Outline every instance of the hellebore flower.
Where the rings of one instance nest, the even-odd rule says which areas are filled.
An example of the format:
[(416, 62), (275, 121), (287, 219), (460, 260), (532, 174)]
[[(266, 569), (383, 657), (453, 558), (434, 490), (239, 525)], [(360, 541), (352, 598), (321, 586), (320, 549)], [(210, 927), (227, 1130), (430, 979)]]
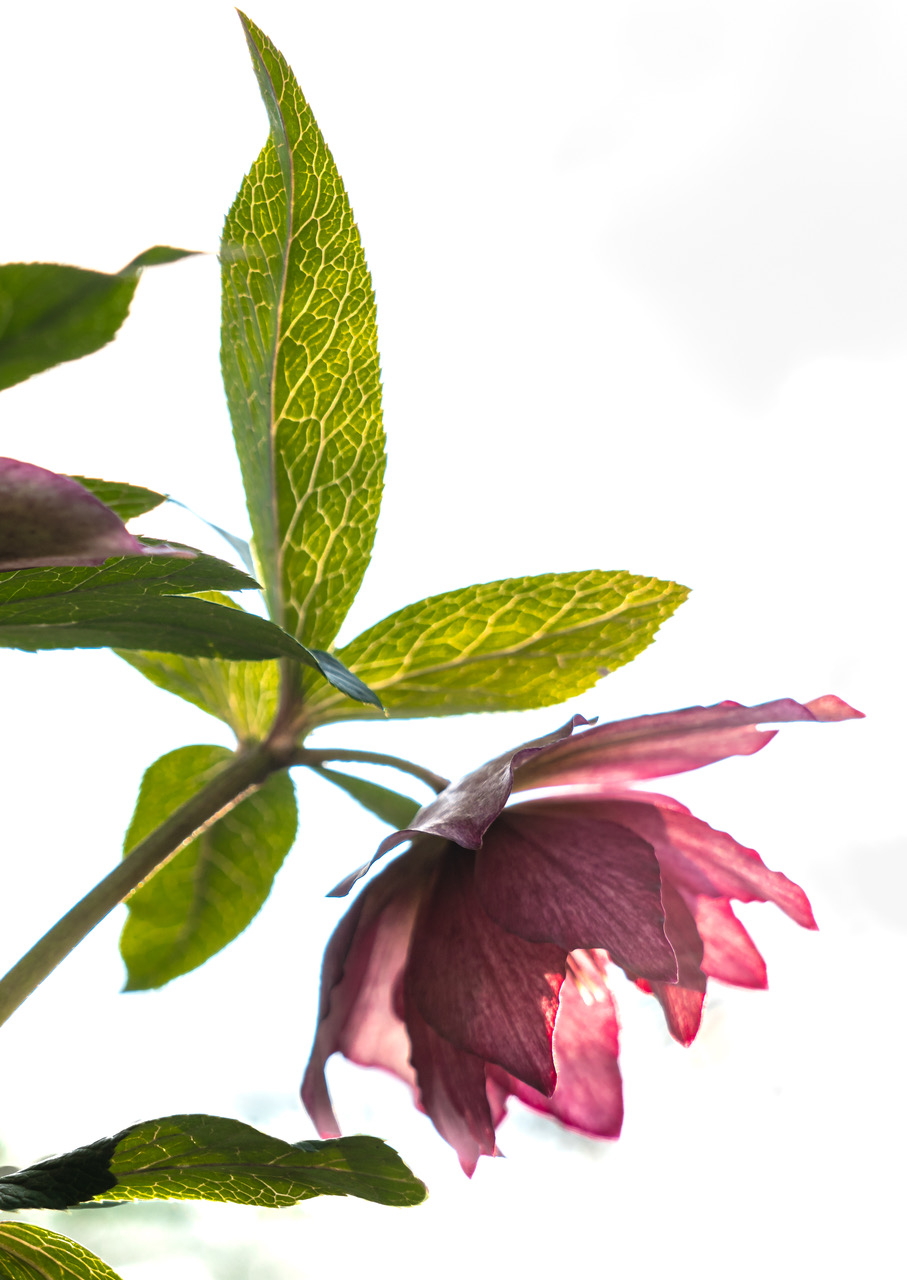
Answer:
[[(862, 715), (831, 695), (803, 705), (788, 699), (749, 708), (730, 702), (592, 726), (579, 715), (554, 733), (505, 753), (449, 787), (379, 846), (376, 858), (408, 840), (412, 846), (365, 886), (339, 925), (325, 950), (318, 1028), (301, 1095), (322, 1137), (339, 1133), (323, 1071), (334, 1051), (363, 1066), (380, 1066), (410, 1084), (417, 1102), (472, 1174), (479, 1156), (496, 1154), (495, 1132), (511, 1095), (589, 1136), (617, 1138), (623, 1113), (618, 1057), (618, 1019), (604, 975), (610, 963), (661, 1002), (671, 1035), (688, 1045), (697, 1033), (708, 977), (747, 987), (766, 986), (765, 962), (731, 908), (731, 901), (772, 901), (805, 928), (817, 927), (804, 891), (730, 836), (711, 828), (672, 798), (633, 789), (630, 783), (694, 769), (729, 756), (753, 754), (776, 733), (756, 726), (782, 721), (833, 721)], [(558, 793), (507, 806), (511, 792), (558, 788)], [(370, 868), (368, 863), (334, 891), (342, 894)]]
[(110, 557), (162, 554), (184, 557), (193, 553), (160, 544), (150, 547), (144, 545), (128, 532), (122, 520), (107, 506), (75, 480), (35, 465), (8, 458), (0, 458), (0, 571), (53, 566), (92, 566), (101, 564)]

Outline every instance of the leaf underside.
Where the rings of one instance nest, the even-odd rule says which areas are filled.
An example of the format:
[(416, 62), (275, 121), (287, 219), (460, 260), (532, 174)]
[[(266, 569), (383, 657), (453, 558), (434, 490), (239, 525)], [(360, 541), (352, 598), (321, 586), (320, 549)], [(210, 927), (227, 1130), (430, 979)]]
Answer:
[(259, 564), (271, 615), (307, 646), (329, 647), (355, 596), (371, 554), (381, 494), (385, 460), (374, 295), (358, 232), (340, 176), (289, 66), (263, 33), (240, 14), (272, 132), (226, 218), (221, 253), (223, 284), (222, 367)]
[(24, 1222), (2, 1222), (0, 1226), (0, 1275), (6, 1280), (120, 1280), (119, 1276), (96, 1255), (79, 1243), (59, 1234), (33, 1224)]
[[(110, 1138), (0, 1179), (0, 1208), (20, 1208), (21, 1190), (34, 1188), (31, 1207), (59, 1208), (59, 1196), (42, 1205), (41, 1188), (46, 1181), (45, 1165), (52, 1164), (60, 1171), (69, 1167), (70, 1205), (100, 1197), (107, 1201), (162, 1199), (199, 1199), (280, 1208), (320, 1195), (350, 1195), (386, 1205), (413, 1206), (425, 1200), (426, 1189), (392, 1149), (376, 1138), (364, 1135), (290, 1144), (233, 1119), (204, 1115), (176, 1115), (131, 1126)], [(88, 1179), (81, 1176), (86, 1154), (104, 1145), (108, 1152), (104, 1193), (97, 1192), (97, 1171), (93, 1168)]]
[[(687, 597), (687, 589), (674, 583), (619, 572), (590, 571), (503, 580), (444, 593), (406, 607), (375, 625), (338, 652), (337, 656), (381, 696), (388, 717), (409, 717), (527, 709), (553, 705), (586, 691), (603, 675), (631, 660), (650, 643), (659, 627)], [(311, 693), (310, 714), (320, 722), (370, 716), (367, 708), (345, 706), (331, 690), (319, 689)]]
[(409, 797), (364, 779), (322, 766), (314, 766), (314, 772), (343, 790), (370, 812), (396, 829), (405, 829), (422, 806)]
[(167, 501), (167, 496), (140, 486), (103, 480), (98, 478), (75, 475), (70, 477), (92, 493), (114, 511), (123, 521), (127, 521), (152, 510)]
[[(204, 963), (234, 939), (248, 926), (267, 898), (275, 876), (295, 840), (297, 821), (295, 791), (288, 773), (274, 774), (256, 791), (179, 852), (126, 900), (129, 914), (121, 936), (120, 949), (127, 971), (126, 991), (157, 988)], [(136, 809), (124, 842), (124, 855), (205, 785), (233, 755), (226, 747), (201, 745), (180, 748), (160, 758), (144, 774)]]

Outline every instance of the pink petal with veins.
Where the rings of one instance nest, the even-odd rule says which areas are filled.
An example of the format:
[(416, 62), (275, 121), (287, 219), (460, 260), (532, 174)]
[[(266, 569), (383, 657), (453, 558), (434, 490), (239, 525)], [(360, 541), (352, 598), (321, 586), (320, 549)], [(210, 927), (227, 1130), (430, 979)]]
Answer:
[(405, 978), (406, 995), (433, 1029), (460, 1049), (497, 1064), (544, 1093), (550, 1093), (555, 1083), (551, 1041), (560, 988), (566, 968), (566, 950), (555, 945), (530, 942), (500, 927), (484, 912), (474, 886), (474, 853), (448, 845), (442, 858), (438, 876), (418, 911)]
[(650, 978), (675, 981), (677, 971), (673, 952), (665, 936), (659, 867), (651, 846), (633, 832), (603, 817), (594, 804), (551, 801), (532, 801), (506, 810), (493, 826), (476, 858), (476, 887), (483, 907), (502, 927), (532, 942), (551, 942), (567, 951), (590, 948), (604, 948), (619, 962)]

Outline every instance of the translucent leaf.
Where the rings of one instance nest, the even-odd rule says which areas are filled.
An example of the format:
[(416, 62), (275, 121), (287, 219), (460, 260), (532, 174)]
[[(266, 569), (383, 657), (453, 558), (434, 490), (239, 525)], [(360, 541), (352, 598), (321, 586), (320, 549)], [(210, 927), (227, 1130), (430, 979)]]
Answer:
[(359, 237), (343, 184), (310, 110), (286, 61), (257, 27), (240, 14), (271, 125), (271, 136), (244, 182), (225, 223), (221, 254), (223, 277), (222, 366), (258, 560), (271, 615), (307, 646), (329, 647), (358, 589), (371, 553), (382, 488), (384, 453), (374, 295)]
[[(120, 949), (128, 973), (126, 990), (154, 989), (201, 965), (241, 933), (258, 912), (269, 894), (274, 878), (296, 837), (297, 815), (294, 787), (287, 772), (271, 775), (261, 787), (184, 848), (127, 899), (129, 914), (121, 936)], [(182, 804), (194, 796), (233, 755), (226, 747), (201, 745), (182, 747), (163, 756), (144, 773), (135, 812), (124, 842), (124, 855)]]
[(22, 1222), (2, 1222), (0, 1226), (0, 1274), (7, 1280), (120, 1280), (117, 1274), (98, 1257), (78, 1242), (36, 1225)]
[[(629, 661), (651, 642), (659, 626), (687, 598), (687, 589), (674, 583), (617, 572), (590, 571), (504, 580), (440, 594), (406, 607), (375, 625), (338, 652), (338, 656), (381, 697), (388, 717), (408, 717), (536, 708), (555, 704), (588, 690), (603, 675)], [(308, 708), (318, 723), (367, 716), (370, 712), (344, 704), (330, 690), (316, 689)]]
[(405, 829), (422, 806), (409, 797), (363, 779), (321, 766), (314, 766), (314, 771), (346, 792), (365, 808), (396, 829)]

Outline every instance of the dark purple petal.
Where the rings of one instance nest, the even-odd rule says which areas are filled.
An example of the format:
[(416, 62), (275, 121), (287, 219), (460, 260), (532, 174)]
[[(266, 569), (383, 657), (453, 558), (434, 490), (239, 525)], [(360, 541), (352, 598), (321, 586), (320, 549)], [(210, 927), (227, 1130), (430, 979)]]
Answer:
[(521, 790), (555, 786), (607, 786), (653, 777), (660, 777), (695, 769), (732, 755), (749, 755), (763, 748), (777, 732), (754, 728), (758, 724), (793, 721), (838, 720), (863, 716), (830, 694), (803, 705), (787, 698), (749, 708), (729, 700), (711, 707), (693, 707), (672, 712), (634, 718), (598, 726), (564, 739), (520, 763), (512, 789)]
[(493, 1106), (502, 1111), (507, 1095), (513, 1095), (529, 1107), (553, 1117), (569, 1128), (595, 1138), (618, 1138), (623, 1118), (622, 1084), (618, 1063), (619, 1022), (613, 998), (602, 981), (595, 996), (586, 1003), (573, 980), (568, 978), (562, 987), (554, 1037), (554, 1055), (557, 1072), (557, 1085), (550, 1099), (495, 1066), (488, 1068), (488, 1093)]
[(485, 1063), (483, 1059), (459, 1049), (435, 1032), (421, 1016), (412, 1001), (406, 998), (404, 987), (404, 1011), (411, 1048), (411, 1063), (415, 1073), (419, 1103), (443, 1138), (456, 1150), (463, 1170), (471, 1178), (480, 1155), (496, 1155), (495, 1128), (486, 1092)]
[(738, 921), (729, 902), (725, 899), (683, 894), (693, 912), (703, 943), (702, 971), (709, 976), (729, 984), (748, 988), (763, 989), (768, 985), (764, 960), (744, 926)]
[(478, 849), (488, 828), (501, 812), (510, 796), (515, 768), (534, 755), (571, 734), (576, 727), (595, 723), (575, 714), (569, 722), (554, 732), (526, 743), (499, 756), (449, 786), (416, 814), (410, 826), (386, 837), (370, 860), (348, 876), (333, 889), (330, 896), (344, 896), (377, 860), (393, 849), (421, 834), (435, 836), (467, 849)]
[(629, 973), (641, 988), (654, 994), (663, 1008), (670, 1034), (683, 1045), (690, 1045), (699, 1029), (706, 985), (706, 977), (701, 967), (703, 956), (703, 944), (694, 917), (682, 897), (667, 879), (662, 886), (665, 911), (665, 931), (677, 958), (678, 976), (676, 983), (648, 982), (636, 973)]
[[(754, 850), (740, 844), (728, 834), (714, 829), (693, 815), (680, 802), (662, 795), (624, 790), (603, 797), (601, 792), (590, 793), (590, 802), (613, 821), (630, 828), (653, 846), (664, 876), (682, 891), (717, 898), (732, 898), (742, 901), (772, 901), (801, 926), (813, 929), (817, 927), (807, 898), (802, 889), (782, 874), (768, 869)], [(581, 803), (581, 797), (574, 797), (574, 803)]]
[(7, 458), (0, 458), (0, 571), (49, 566), (98, 565), (110, 557), (149, 554), (149, 550), (128, 532), (122, 520), (108, 507), (76, 481), (38, 466)]
[(423, 901), (416, 920), (405, 978), (406, 995), (433, 1029), (459, 1049), (499, 1065), (543, 1093), (550, 1093), (556, 1083), (551, 1042), (560, 986), (566, 969), (566, 950), (549, 944), (533, 944), (499, 926), (482, 909), (474, 884), (475, 854), (448, 844), (435, 882)]
[(493, 826), (476, 858), (476, 888), (484, 910), (505, 929), (532, 942), (553, 943), (567, 951), (590, 948), (606, 949), (617, 962), (649, 978), (675, 981), (677, 970), (671, 947), (665, 936), (659, 867), (651, 846), (629, 829), (610, 820), (591, 802), (573, 803), (554, 800), (530, 802), (507, 809)]
[(328, 944), (323, 961), (318, 1029), (302, 1086), (302, 1101), (323, 1138), (339, 1134), (323, 1071), (328, 1058), (337, 1050), (359, 1065), (383, 1067), (413, 1086), (414, 1081), (405, 1026), (394, 1004), (394, 994), (404, 969), (417, 908), (436, 869), (436, 858), (419, 847), (395, 860), (363, 890), (337, 927)]

